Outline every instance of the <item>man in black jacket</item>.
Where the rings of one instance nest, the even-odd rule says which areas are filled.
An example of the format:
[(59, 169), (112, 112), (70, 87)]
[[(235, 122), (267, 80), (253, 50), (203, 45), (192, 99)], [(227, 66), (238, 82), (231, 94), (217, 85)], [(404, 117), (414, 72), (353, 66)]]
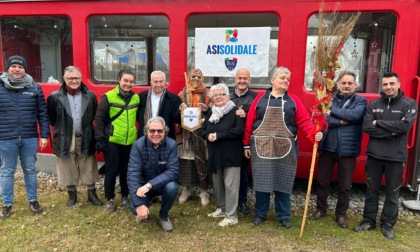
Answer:
[(97, 197), (95, 183), (99, 181), (97, 162), (95, 158), (95, 144), (93, 124), (98, 103), (95, 94), (88, 90), (85, 84), (81, 82), (82, 75), (80, 69), (74, 66), (70, 66), (65, 69), (63, 78), (64, 82), (59, 90), (52, 93), (47, 100), (48, 114), (53, 130), (53, 135), (52, 144), (53, 152), (57, 157), (57, 169), (58, 181), (60, 185), (67, 187), (68, 197), (67, 206), (74, 206), (77, 202), (77, 195), (76, 186), (80, 180), (87, 185), (88, 191), (88, 201), (95, 205), (102, 205), (101, 200)]
[(152, 117), (160, 116), (160, 117), (164, 118), (166, 124), (169, 128), (169, 132), (167, 132), (167, 136), (175, 140), (175, 123), (180, 125), (180, 114), (179, 107), (182, 101), (178, 95), (174, 94), (166, 89), (167, 86), (165, 73), (161, 71), (153, 71), (151, 74), (151, 82), (150, 80), (151, 87), (150, 89), (139, 93), (140, 99), (140, 103), (137, 116), (137, 120), (139, 123), (139, 127), (138, 134), (139, 138), (144, 135), (143, 130), (146, 122)]
[(386, 197), (380, 219), (380, 225), (383, 231), (384, 237), (388, 239), (394, 239), (395, 235), (392, 228), (396, 224), (398, 215), (399, 191), (401, 186), (405, 163), (407, 155), (407, 134), (416, 119), (418, 106), (414, 100), (406, 97), (400, 89), (400, 82), (397, 74), (391, 72), (383, 75), (382, 80), (382, 87), (381, 98), (372, 101), (367, 107), (363, 124), (363, 131), (369, 135), (369, 141), (366, 153), (368, 157), (366, 164), (366, 182), (367, 186), (363, 219), (360, 225), (354, 228), (354, 232), (368, 231), (376, 229), (376, 218), (378, 210), (379, 191), (380, 189), (382, 176), (385, 175), (386, 185)]
[[(242, 118), (246, 118), (247, 113), (250, 107), (252, 102), (257, 95), (257, 93), (249, 89), (249, 85), (251, 81), (251, 78), (249, 70), (245, 68), (241, 68), (236, 72), (235, 79), (235, 89), (230, 92), (230, 100), (234, 102), (239, 109), (235, 113)], [(242, 157), (241, 172), (241, 176), (239, 192), (238, 211), (245, 215), (250, 215), (250, 210), (247, 205), (248, 181), (248, 173), (249, 159), (244, 156)]]

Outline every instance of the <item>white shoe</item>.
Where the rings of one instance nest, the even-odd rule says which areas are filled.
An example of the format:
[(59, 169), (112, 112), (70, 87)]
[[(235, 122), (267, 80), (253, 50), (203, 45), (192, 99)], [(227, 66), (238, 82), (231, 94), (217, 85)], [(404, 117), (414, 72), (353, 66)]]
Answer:
[(224, 218), (218, 225), (222, 227), (224, 227), (237, 224), (238, 223), (238, 219), (236, 218), (232, 219)]
[(191, 192), (186, 188), (188, 187), (183, 187), (182, 193), (181, 194), (178, 200), (180, 204), (184, 204), (188, 199), (191, 195)]
[(213, 213), (208, 214), (208, 217), (217, 218), (225, 218), (226, 216), (226, 214), (220, 209), (222, 208), (217, 208), (216, 211), (212, 212)]
[(199, 196), (201, 200), (201, 204), (202, 206), (206, 206), (210, 203), (209, 198), (209, 194), (207, 192), (203, 191), (199, 194)]

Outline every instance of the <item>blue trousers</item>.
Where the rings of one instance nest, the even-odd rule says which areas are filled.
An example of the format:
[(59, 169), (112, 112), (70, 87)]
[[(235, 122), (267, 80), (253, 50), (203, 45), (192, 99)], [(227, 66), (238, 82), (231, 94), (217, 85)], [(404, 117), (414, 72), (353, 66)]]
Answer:
[[(146, 194), (146, 199), (147, 203), (145, 204), (149, 209), (151, 205), (151, 200), (156, 196), (162, 196), (161, 208), (159, 212), (159, 218), (163, 220), (167, 220), (169, 212), (172, 207), (178, 193), (178, 186), (176, 182), (169, 182), (165, 187), (159, 190), (153, 189)], [(131, 205), (131, 210), (134, 215), (137, 215), (136, 209), (135, 209), (134, 205)]]
[(14, 175), (16, 170), (18, 157), (20, 158), (22, 168), (24, 175), (25, 186), (27, 195), (27, 200), (30, 202), (37, 201), (37, 182), (36, 167), (35, 165), (37, 157), (36, 158), (38, 147), (38, 138), (15, 138), (17, 139), (3, 140), (0, 141), (0, 147), (1, 169), (2, 167), (1, 178), (2, 192), (3, 206), (12, 206), (14, 203)]
[[(291, 204), (290, 194), (277, 191), (274, 192), (275, 198), (274, 197), (275, 207), (275, 212), (276, 216), (279, 221), (286, 220), (290, 220), (290, 216)], [(256, 198), (255, 209), (255, 214), (264, 219), (266, 219), (270, 204), (270, 193), (255, 191)]]

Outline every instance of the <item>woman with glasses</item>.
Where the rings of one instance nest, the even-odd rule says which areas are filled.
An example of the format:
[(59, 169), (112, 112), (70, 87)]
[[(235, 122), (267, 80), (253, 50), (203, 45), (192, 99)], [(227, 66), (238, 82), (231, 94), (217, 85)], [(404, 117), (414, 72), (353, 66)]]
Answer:
[(224, 84), (218, 84), (211, 87), (210, 94), (214, 104), (208, 112), (204, 121), (198, 133), (202, 138), (207, 140), (208, 146), (208, 171), (212, 174), (212, 178), (217, 201), (217, 209), (207, 216), (217, 218), (225, 218), (218, 224), (222, 227), (237, 224), (238, 222), (236, 211), (238, 204), (240, 177), (240, 168), (242, 160), (243, 150), (242, 139), (243, 135), (244, 119), (239, 117), (236, 113), (237, 108), (234, 103), (230, 100), (228, 87)]
[[(201, 206), (207, 206), (209, 203), (208, 184), (208, 180), (206, 164), (206, 146), (205, 141), (194, 131), (201, 126), (199, 124), (194, 127), (182, 127), (178, 135), (179, 142), (182, 142), (179, 146), (180, 168), (178, 183), (184, 187), (178, 200), (180, 204), (185, 203), (191, 195), (191, 186), (198, 183), (200, 188), (200, 192), (199, 196), (201, 201)], [(183, 113), (186, 107), (197, 108), (201, 111), (201, 116), (200, 121), (204, 117), (203, 113), (207, 112), (210, 103), (210, 99), (207, 95), (206, 87), (204, 84), (204, 77), (202, 73), (199, 69), (192, 69), (186, 78), (186, 85), (179, 95), (182, 101), (180, 107), (180, 111)]]
[(116, 177), (119, 176), (122, 200), (120, 204), (124, 207), (129, 207), (130, 203), (128, 199), (129, 192), (127, 184), (127, 170), (131, 147), (137, 137), (136, 120), (136, 115), (140, 101), (139, 96), (131, 90), (135, 84), (135, 75), (129, 70), (121, 70), (117, 76), (119, 84), (113, 89), (103, 95), (100, 100), (95, 118), (95, 136), (97, 143), (97, 151), (105, 153), (104, 154), (106, 168), (104, 185), (105, 189), (105, 196), (107, 200), (106, 206), (108, 211), (112, 212), (116, 210), (116, 205), (114, 201), (115, 193)]
[[(297, 96), (288, 93), (287, 91), (290, 84), (290, 77), (291, 73), (287, 68), (279, 67), (273, 70), (271, 78), (271, 87), (264, 93), (260, 93), (254, 100), (248, 112), (245, 128), (244, 141), (244, 153), (247, 158), (251, 158), (253, 181), (253, 186), (255, 193), (256, 200), (255, 207), (255, 215), (252, 221), (254, 225), (261, 225), (266, 219), (270, 204), (270, 193), (274, 191), (275, 213), (281, 227), (288, 228), (292, 226), (290, 216), (291, 202), (290, 198), (293, 187), (295, 177), (297, 160), (295, 142), (298, 129), (303, 130), (304, 134), (308, 135), (312, 132), (314, 125), (311, 121), (307, 111)], [(318, 141), (322, 139), (322, 132), (315, 133), (315, 140)]]

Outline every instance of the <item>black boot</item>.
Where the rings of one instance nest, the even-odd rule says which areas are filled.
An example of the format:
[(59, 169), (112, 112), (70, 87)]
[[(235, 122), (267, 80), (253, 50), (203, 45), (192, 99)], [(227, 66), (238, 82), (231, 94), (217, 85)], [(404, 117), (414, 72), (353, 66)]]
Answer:
[(77, 191), (75, 190), (73, 191), (68, 191), (68, 202), (67, 200), (66, 204), (68, 207), (74, 206), (77, 202)]
[(103, 203), (98, 197), (96, 193), (96, 189), (91, 189), (93, 190), (88, 190), (88, 201), (94, 205), (99, 205), (97, 206), (103, 205)]

